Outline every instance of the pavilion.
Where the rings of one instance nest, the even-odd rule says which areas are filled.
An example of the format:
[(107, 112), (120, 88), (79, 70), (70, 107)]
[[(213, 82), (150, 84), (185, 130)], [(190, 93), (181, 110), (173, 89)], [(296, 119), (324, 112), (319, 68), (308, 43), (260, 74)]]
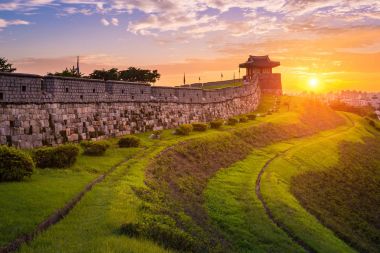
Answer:
[(275, 61), (271, 61), (268, 55), (262, 56), (254, 56), (250, 55), (247, 61), (244, 63), (239, 64), (239, 68), (246, 68), (246, 74), (243, 78), (244, 82), (249, 82), (253, 80), (258, 76), (259, 85), (263, 93), (269, 93), (281, 95), (282, 91), (281, 74), (279, 73), (273, 73), (272, 70), (274, 68), (280, 66), (280, 62)]

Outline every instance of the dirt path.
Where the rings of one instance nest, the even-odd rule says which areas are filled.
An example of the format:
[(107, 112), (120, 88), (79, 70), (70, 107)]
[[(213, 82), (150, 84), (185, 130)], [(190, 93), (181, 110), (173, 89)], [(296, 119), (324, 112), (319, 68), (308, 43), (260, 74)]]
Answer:
[[(277, 154), (267, 161), (260, 171), (256, 181), (255, 191), (258, 198), (261, 202), (264, 208), (266, 213), (270, 219), (273, 223), (287, 234), (292, 240), (303, 248), (306, 252), (313, 253), (317, 252), (305, 242), (301, 238), (296, 235), (284, 224), (280, 220), (276, 219), (264, 199), (261, 192), (261, 180), (263, 175), (270, 164), (276, 159), (294, 149), (300, 147), (311, 145), (313, 143), (308, 143), (303, 145), (296, 145), (285, 150)], [(334, 133), (323, 138), (324, 139), (330, 138), (344, 133), (352, 129), (355, 125), (354, 121), (348, 116), (346, 116), (350, 124), (350, 126), (342, 132)]]

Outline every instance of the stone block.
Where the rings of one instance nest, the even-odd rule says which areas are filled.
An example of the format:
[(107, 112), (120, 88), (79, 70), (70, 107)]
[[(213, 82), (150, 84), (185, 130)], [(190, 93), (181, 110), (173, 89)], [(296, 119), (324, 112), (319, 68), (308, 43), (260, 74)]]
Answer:
[(79, 135), (77, 134), (72, 134), (67, 137), (67, 138), (69, 142), (75, 142), (79, 140)]

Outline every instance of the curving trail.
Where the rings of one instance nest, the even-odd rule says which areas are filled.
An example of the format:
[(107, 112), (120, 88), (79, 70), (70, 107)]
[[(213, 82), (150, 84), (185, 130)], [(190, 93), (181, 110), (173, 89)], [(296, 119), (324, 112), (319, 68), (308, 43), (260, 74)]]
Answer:
[[(256, 180), (255, 191), (258, 198), (262, 204), (264, 208), (267, 215), (273, 223), (287, 234), (292, 240), (303, 248), (306, 252), (313, 253), (318, 253), (299, 237), (295, 234), (283, 223), (275, 217), (265, 201), (261, 192), (261, 180), (263, 175), (270, 164), (276, 159), (284, 155), (288, 152), (298, 147), (311, 145), (313, 143), (309, 143), (305, 145), (296, 145), (285, 150), (285, 151), (278, 153), (266, 162), (264, 166), (261, 169)], [(345, 115), (349, 122), (350, 126), (342, 132), (332, 134), (324, 137), (324, 139), (330, 138), (344, 133), (350, 130), (355, 127), (355, 123), (349, 116)]]
[(262, 169), (260, 170), (256, 183), (255, 191), (258, 198), (261, 202), (262, 203), (266, 213), (272, 222), (287, 234), (293, 241), (299, 245), (307, 252), (313, 253), (317, 251), (315, 251), (309, 246), (300, 238), (294, 234), (293, 234), (291, 230), (285, 226), (282, 222), (276, 219), (271, 211), (267, 205), (261, 193), (261, 179), (266, 169), (272, 161), (279, 157), (281, 155), (293, 148), (289, 148), (283, 152), (277, 154), (266, 162)]
[(113, 166), (106, 172), (102, 174), (86, 185), (82, 191), (81, 191), (71, 199), (61, 208), (47, 218), (39, 224), (37, 226), (33, 231), (27, 234), (21, 235), (15, 239), (6, 246), (0, 249), (0, 253), (4, 253), (15, 252), (20, 248), (22, 244), (30, 242), (38, 235), (60, 221), (69, 214), (69, 213), (80, 201), (85, 195), (87, 193), (92, 190), (95, 185), (100, 183), (110, 174), (118, 167), (127, 162), (129, 158), (118, 163)]

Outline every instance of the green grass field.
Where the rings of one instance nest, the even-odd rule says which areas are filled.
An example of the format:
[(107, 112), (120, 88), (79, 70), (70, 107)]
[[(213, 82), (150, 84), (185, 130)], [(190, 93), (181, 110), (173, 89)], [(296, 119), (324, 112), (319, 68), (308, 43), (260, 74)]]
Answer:
[(243, 85), (243, 82), (237, 80), (237, 81), (226, 84), (221, 85), (207, 86), (203, 86), (202, 89), (208, 90), (217, 89), (221, 89), (231, 87), (235, 87)]
[[(8, 243), (18, 235), (32, 231), (35, 226), (77, 194), (89, 182), (115, 165), (121, 163), (104, 181), (94, 186), (64, 219), (38, 236), (30, 243), (21, 247), (20, 252), (223, 252), (307, 252), (300, 241), (316, 252), (356, 252), (357, 248), (375, 253), (379, 246), (376, 241), (379, 232), (377, 211), (380, 207), (377, 202), (378, 181), (371, 180), (380, 161), (375, 154), (371, 158), (374, 163), (366, 163), (366, 159), (355, 160), (355, 156), (371, 148), (376, 149), (380, 139), (377, 130), (369, 125), (367, 121), (351, 114), (336, 113), (318, 103), (297, 98), (277, 97), (265, 95), (257, 113), (263, 115), (255, 120), (204, 132), (194, 132), (187, 136), (172, 135), (172, 130), (165, 130), (158, 141), (149, 138), (150, 133), (138, 134), (142, 142), (141, 148), (123, 149), (115, 147), (116, 140), (110, 140), (113, 144), (103, 157), (88, 157), (80, 155), (77, 162), (70, 168), (61, 170), (53, 169), (37, 170), (30, 179), (16, 183), (0, 183), (0, 213), (5, 215), (0, 216), (0, 246)], [(354, 160), (356, 165), (349, 185), (339, 181), (341, 175)], [(343, 193), (352, 191), (354, 187), (360, 187), (356, 194), (370, 191), (367, 197), (354, 202)], [(273, 217), (269, 216), (257, 194), (257, 183), (260, 176), (260, 192)], [(342, 202), (345, 210), (339, 211)], [(363, 209), (355, 208), (363, 203)], [(326, 193), (334, 195), (325, 198)]]
[(232, 242), (233, 251), (238, 252), (304, 252), (303, 249), (296, 244), (280, 229), (268, 218), (262, 206), (255, 193), (255, 183), (260, 169), (270, 158), (271, 152), (279, 152), (288, 148), (290, 144), (284, 143), (282, 144), (276, 144), (256, 151), (245, 159), (236, 163), (230, 167), (220, 170), (210, 181), (205, 192), (205, 205), (209, 216), (214, 222), (223, 232), (224, 236)]
[(0, 214), (0, 247), (6, 245), (10, 240), (15, 239), (18, 235), (30, 232), (40, 223), (57, 209), (62, 207), (91, 181), (99, 175), (109, 169), (113, 166), (133, 156), (140, 149), (122, 149), (118, 148), (114, 145), (101, 157), (96, 157), (80, 155), (76, 163), (71, 167), (67, 169), (37, 169), (30, 179), (26, 179), (22, 182), (12, 182), (0, 183)]
[(324, 170), (315, 169), (316, 164), (310, 164), (309, 171), (298, 175), (292, 178), (291, 183), (291, 191), (293, 194), (307, 210), (326, 226), (332, 229), (340, 237), (359, 251), (364, 252), (377, 252), (380, 248), (380, 233), (379, 229), (380, 220), (378, 208), (374, 208), (375, 203), (380, 203), (380, 159), (380, 142), (374, 138), (363, 138), (361, 142), (354, 142), (346, 141), (340, 142), (338, 149), (339, 155), (339, 162), (331, 166)]
[[(235, 251), (244, 252), (250, 251), (255, 252), (297, 252), (296, 244), (282, 231), (271, 222), (263, 209), (261, 204), (254, 192), (257, 177), (264, 164), (276, 154), (283, 154), (270, 163), (264, 175), (262, 186), (262, 190), (268, 204), (275, 216), (295, 234), (318, 252), (355, 252), (330, 230), (326, 228), (304, 210), (290, 193), (289, 188), (289, 181), (295, 173), (301, 173), (303, 169), (312, 169), (311, 162), (315, 162), (315, 167), (319, 169), (326, 168), (339, 160), (338, 150), (334, 149), (334, 144), (341, 142), (338, 140), (348, 140), (357, 141), (368, 136), (365, 123), (351, 114), (349, 117), (355, 117), (356, 126), (352, 127), (349, 120), (346, 125), (336, 129), (323, 132), (314, 136), (301, 139), (296, 139), (278, 143), (255, 151), (245, 159), (233, 165), (218, 172), (216, 176), (209, 182), (206, 192), (206, 204), (209, 214), (235, 245)], [(304, 190), (308, 189), (308, 185), (304, 184)]]
[[(348, 245), (335, 236), (333, 232), (325, 227), (313, 216), (308, 213), (299, 203), (290, 192), (290, 180), (296, 174), (308, 169), (311, 162), (319, 163), (317, 168), (321, 169), (334, 163), (340, 158), (336, 152), (335, 145), (339, 140), (339, 138), (345, 139), (352, 135), (352, 131), (357, 129), (348, 127), (346, 128), (333, 130), (322, 133), (318, 136), (314, 136), (297, 142), (295, 146), (270, 163), (262, 179), (262, 193), (268, 206), (277, 220), (278, 220), (294, 234), (317, 252), (354, 252)], [(305, 159), (301, 162), (300, 163), (300, 159)]]

